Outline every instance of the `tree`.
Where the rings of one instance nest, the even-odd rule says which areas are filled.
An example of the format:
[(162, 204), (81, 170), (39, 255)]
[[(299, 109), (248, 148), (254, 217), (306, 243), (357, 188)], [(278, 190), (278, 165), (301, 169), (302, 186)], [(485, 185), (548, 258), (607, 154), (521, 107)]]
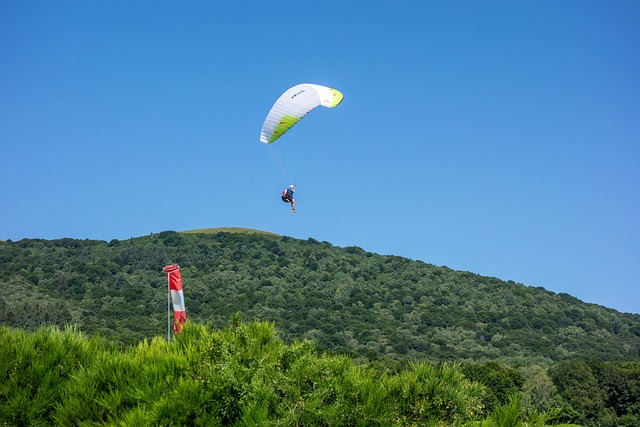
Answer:
[(484, 364), (467, 364), (462, 367), (462, 371), (467, 378), (472, 381), (478, 382), (487, 388), (487, 392), (483, 400), (486, 412), (491, 412), (496, 408), (509, 402), (510, 396), (517, 394), (521, 389), (523, 382), (523, 378), (516, 369), (502, 366), (495, 362), (489, 362)]
[(586, 362), (580, 361), (565, 361), (557, 364), (549, 369), (549, 374), (560, 394), (565, 401), (574, 412), (577, 419), (571, 420), (583, 424), (588, 422), (592, 422), (604, 416), (604, 409), (605, 394), (599, 384), (590, 367)]

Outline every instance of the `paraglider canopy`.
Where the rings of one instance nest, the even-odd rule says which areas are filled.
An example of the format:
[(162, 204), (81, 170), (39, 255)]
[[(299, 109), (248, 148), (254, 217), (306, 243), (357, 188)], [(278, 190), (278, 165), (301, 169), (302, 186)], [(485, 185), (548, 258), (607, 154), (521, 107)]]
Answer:
[(299, 84), (285, 91), (278, 99), (272, 107), (263, 124), (260, 139), (262, 143), (269, 144), (273, 143), (285, 133), (308, 113), (319, 106), (328, 108), (332, 108), (340, 104), (343, 99), (343, 94), (337, 90), (324, 86), (313, 84)]

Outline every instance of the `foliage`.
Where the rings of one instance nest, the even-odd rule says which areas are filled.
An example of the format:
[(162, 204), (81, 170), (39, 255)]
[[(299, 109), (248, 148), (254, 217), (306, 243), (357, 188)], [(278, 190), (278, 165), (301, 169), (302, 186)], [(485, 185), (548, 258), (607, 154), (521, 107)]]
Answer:
[[(543, 370), (540, 366), (517, 377), (511, 369), (484, 364), (469, 371), (468, 366), (446, 363), (414, 362), (394, 373), (374, 363), (360, 365), (348, 356), (322, 353), (309, 341), (298, 341), (288, 344), (279, 338), (273, 324), (262, 322), (243, 323), (236, 315), (225, 329), (219, 330), (189, 322), (183, 332), (170, 343), (157, 337), (126, 348), (97, 338), (89, 338), (72, 328), (46, 327), (30, 333), (18, 329), (0, 328), (0, 425), (240, 425), (361, 425), (372, 426), (447, 425), (496, 427), (517, 426), (544, 426), (562, 419), (584, 426), (639, 426), (640, 362), (560, 362), (548, 370), (565, 402), (566, 407), (527, 408), (525, 387), (513, 393), (510, 378), (538, 378)], [(501, 395), (505, 400), (489, 409), (482, 406), (491, 388), (465, 377), (464, 370), (500, 380), (492, 384), (494, 395)]]
[[(539, 425), (554, 419), (591, 426), (640, 426), (640, 316), (582, 302), (570, 296), (393, 256), (379, 256), (355, 247), (340, 248), (312, 239), (304, 241), (243, 228), (185, 233), (166, 232), (124, 241), (52, 240), (30, 239), (0, 242), (0, 324), (23, 330), (0, 328), (0, 425), (93, 425), (198, 424), (279, 425), (434, 425), (446, 419), (448, 424)], [(197, 322), (170, 345), (155, 337), (167, 332), (167, 284), (161, 267), (176, 262), (182, 269), (189, 320)], [(247, 327), (234, 312), (254, 322)]]
[(519, 372), (513, 368), (502, 366), (495, 362), (489, 362), (485, 364), (466, 364), (462, 369), (465, 376), (471, 380), (482, 384), (488, 389), (483, 402), (485, 409), (490, 412), (499, 407), (508, 404), (511, 397), (521, 389), (523, 383), (523, 379)]
[(453, 360), (548, 366), (557, 361), (579, 358), (587, 360), (637, 360), (640, 355), (640, 316), (585, 303), (567, 295), (402, 258), (372, 254), (357, 247), (340, 248), (313, 239), (303, 240), (243, 229), (199, 230), (194, 233), (164, 232), (143, 237), (111, 242), (68, 239), (51, 240), (25, 239), (18, 242), (0, 242), (0, 279), (3, 289), (0, 299), (0, 324), (34, 330), (40, 326), (73, 324), (91, 336), (98, 335), (130, 345), (166, 332), (166, 280), (160, 268), (169, 263), (179, 263), (183, 272), (188, 318), (222, 328), (233, 312), (241, 312), (245, 318), (274, 322), (284, 340), (309, 339), (325, 350), (356, 355), (362, 360), (406, 361), (420, 359), (439, 361)]
[(558, 418), (559, 411), (556, 408), (544, 411), (525, 412), (521, 398), (516, 394), (511, 394), (504, 405), (498, 406), (493, 409), (488, 419), (487, 424), (492, 427), (544, 427), (554, 420)]
[(564, 412), (564, 418), (571, 421), (585, 425), (616, 426), (640, 426), (640, 362), (587, 362), (575, 360), (561, 362), (549, 368), (549, 374), (566, 404)]
[(559, 407), (563, 406), (563, 399), (559, 394), (555, 385), (548, 374), (547, 368), (537, 365), (519, 366), (518, 371), (523, 380), (521, 391), (522, 404), (528, 413), (544, 413)]
[(5, 425), (208, 425), (260, 426), (264, 425), (389, 426), (424, 425), (460, 425), (477, 417), (484, 388), (465, 379), (457, 365), (418, 362), (395, 374), (356, 364), (346, 356), (320, 354), (309, 341), (300, 341), (287, 344), (277, 337), (274, 325), (261, 322), (242, 323), (234, 322), (223, 330), (212, 330), (206, 326), (188, 323), (183, 332), (170, 344), (158, 338), (124, 349), (118, 349), (102, 341), (88, 339), (72, 329), (62, 331), (51, 327), (31, 333), (0, 327), (0, 424)]

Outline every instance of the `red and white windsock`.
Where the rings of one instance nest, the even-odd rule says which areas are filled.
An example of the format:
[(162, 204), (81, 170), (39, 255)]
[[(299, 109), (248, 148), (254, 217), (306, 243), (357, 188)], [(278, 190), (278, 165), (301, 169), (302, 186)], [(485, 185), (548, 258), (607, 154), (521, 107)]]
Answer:
[(179, 333), (181, 331), (186, 320), (186, 311), (185, 307), (181, 275), (179, 267), (176, 263), (163, 268), (164, 272), (167, 274), (171, 299), (173, 303), (174, 313), (174, 322), (173, 329), (175, 333)]

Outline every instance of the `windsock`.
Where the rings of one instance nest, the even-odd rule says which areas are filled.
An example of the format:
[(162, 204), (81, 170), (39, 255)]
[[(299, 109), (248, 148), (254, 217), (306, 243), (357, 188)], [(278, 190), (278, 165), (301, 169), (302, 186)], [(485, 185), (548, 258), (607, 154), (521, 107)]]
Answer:
[(179, 333), (181, 331), (186, 320), (186, 311), (185, 307), (181, 275), (179, 266), (176, 263), (163, 268), (164, 272), (167, 274), (170, 294), (173, 305), (174, 313), (174, 322), (173, 329), (175, 333)]

